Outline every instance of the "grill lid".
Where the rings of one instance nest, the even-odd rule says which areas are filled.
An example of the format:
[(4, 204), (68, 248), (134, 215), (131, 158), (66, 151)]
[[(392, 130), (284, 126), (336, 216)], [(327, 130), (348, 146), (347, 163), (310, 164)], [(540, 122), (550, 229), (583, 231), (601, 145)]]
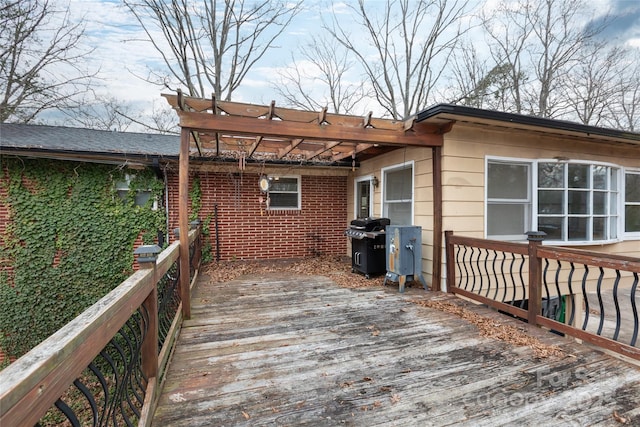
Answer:
[(384, 230), (385, 226), (390, 225), (390, 218), (382, 218), (368, 217), (366, 218), (361, 218), (353, 220), (350, 222), (351, 228), (361, 230), (368, 232), (373, 231), (380, 231)]

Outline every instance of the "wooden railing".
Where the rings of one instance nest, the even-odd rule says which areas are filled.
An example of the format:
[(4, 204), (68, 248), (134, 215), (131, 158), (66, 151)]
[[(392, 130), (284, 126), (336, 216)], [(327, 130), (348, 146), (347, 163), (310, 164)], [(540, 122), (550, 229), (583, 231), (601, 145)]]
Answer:
[[(180, 301), (179, 242), (175, 242), (158, 255), (156, 262), (140, 263), (140, 269), (103, 298), (40, 344), (0, 372), (0, 423), (1, 427), (41, 425), (54, 425), (62, 422), (73, 425), (149, 425), (157, 399), (165, 368), (182, 321), (183, 305), (191, 302)], [(200, 262), (201, 232), (198, 228), (189, 233), (190, 252), (190, 287), (195, 283)]]
[(456, 236), (450, 230), (445, 235), (447, 278), (447, 291), (480, 302), (496, 309), (525, 320), (532, 324), (565, 334), (635, 359), (640, 360), (638, 336), (640, 324), (638, 315), (640, 259), (595, 252), (542, 245), (541, 236), (532, 236), (528, 243), (516, 243)]

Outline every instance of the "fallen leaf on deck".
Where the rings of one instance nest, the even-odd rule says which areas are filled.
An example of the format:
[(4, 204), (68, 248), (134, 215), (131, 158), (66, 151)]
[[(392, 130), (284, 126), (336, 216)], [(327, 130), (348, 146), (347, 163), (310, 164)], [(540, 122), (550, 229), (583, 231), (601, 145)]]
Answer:
[(456, 315), (475, 325), (478, 329), (481, 335), (487, 337), (503, 341), (518, 346), (529, 346), (533, 351), (535, 356), (540, 358), (564, 356), (564, 352), (559, 347), (543, 343), (537, 338), (528, 334), (519, 328), (491, 319), (475, 312), (461, 305), (447, 301), (421, 300), (413, 300), (414, 303), (421, 306), (435, 309)]
[(627, 424), (629, 421), (629, 419), (621, 416), (616, 412), (618, 411), (614, 411), (613, 414), (613, 418), (619, 423), (623, 424)]

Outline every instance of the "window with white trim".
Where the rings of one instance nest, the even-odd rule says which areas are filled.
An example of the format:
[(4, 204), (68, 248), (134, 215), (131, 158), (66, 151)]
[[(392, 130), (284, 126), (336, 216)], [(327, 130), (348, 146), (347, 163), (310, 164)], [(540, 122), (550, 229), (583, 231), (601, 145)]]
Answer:
[(269, 209), (301, 209), (300, 176), (269, 176), (270, 185), (269, 186)]
[(525, 232), (529, 230), (544, 231), (547, 235), (546, 240), (561, 243), (585, 243), (614, 241), (618, 239), (620, 219), (619, 207), (620, 203), (620, 168), (610, 165), (592, 162), (544, 160), (539, 161), (487, 159), (487, 204), (486, 223), (487, 237), (505, 240), (523, 240)]
[(497, 238), (503, 240), (520, 240), (531, 224), (531, 193), (530, 189), (531, 177), (531, 163), (525, 163), (501, 161), (489, 161), (487, 167), (487, 235), (492, 238)]
[(624, 223), (624, 229), (627, 236), (632, 237), (640, 237), (640, 171), (626, 171), (625, 176), (625, 186)]
[(360, 177), (355, 180), (355, 218), (364, 218), (373, 216), (373, 193), (372, 176), (367, 176), (363, 177)]
[(384, 184), (383, 187), (383, 197), (382, 216), (390, 219), (391, 224), (396, 225), (412, 225), (413, 221), (413, 163), (409, 163), (403, 165), (386, 168), (382, 170)]

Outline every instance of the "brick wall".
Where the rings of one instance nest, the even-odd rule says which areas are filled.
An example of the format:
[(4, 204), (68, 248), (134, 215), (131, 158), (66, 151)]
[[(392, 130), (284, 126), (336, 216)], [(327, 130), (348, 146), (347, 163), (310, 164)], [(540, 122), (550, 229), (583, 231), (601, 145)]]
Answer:
[[(230, 173), (198, 172), (202, 193), (202, 205), (199, 217), (203, 220), (211, 214), (210, 239), (215, 260), (215, 225), (213, 217), (214, 205), (218, 204), (218, 222), (221, 260), (295, 258), (317, 254), (345, 254), (347, 241), (343, 233), (347, 226), (347, 178), (343, 176), (301, 176), (301, 210), (288, 210), (266, 211), (264, 207), (261, 215), (259, 199), (261, 195), (258, 185), (259, 175), (248, 173), (238, 174)], [(175, 173), (169, 175), (169, 206), (171, 231), (178, 226), (178, 177)]]

